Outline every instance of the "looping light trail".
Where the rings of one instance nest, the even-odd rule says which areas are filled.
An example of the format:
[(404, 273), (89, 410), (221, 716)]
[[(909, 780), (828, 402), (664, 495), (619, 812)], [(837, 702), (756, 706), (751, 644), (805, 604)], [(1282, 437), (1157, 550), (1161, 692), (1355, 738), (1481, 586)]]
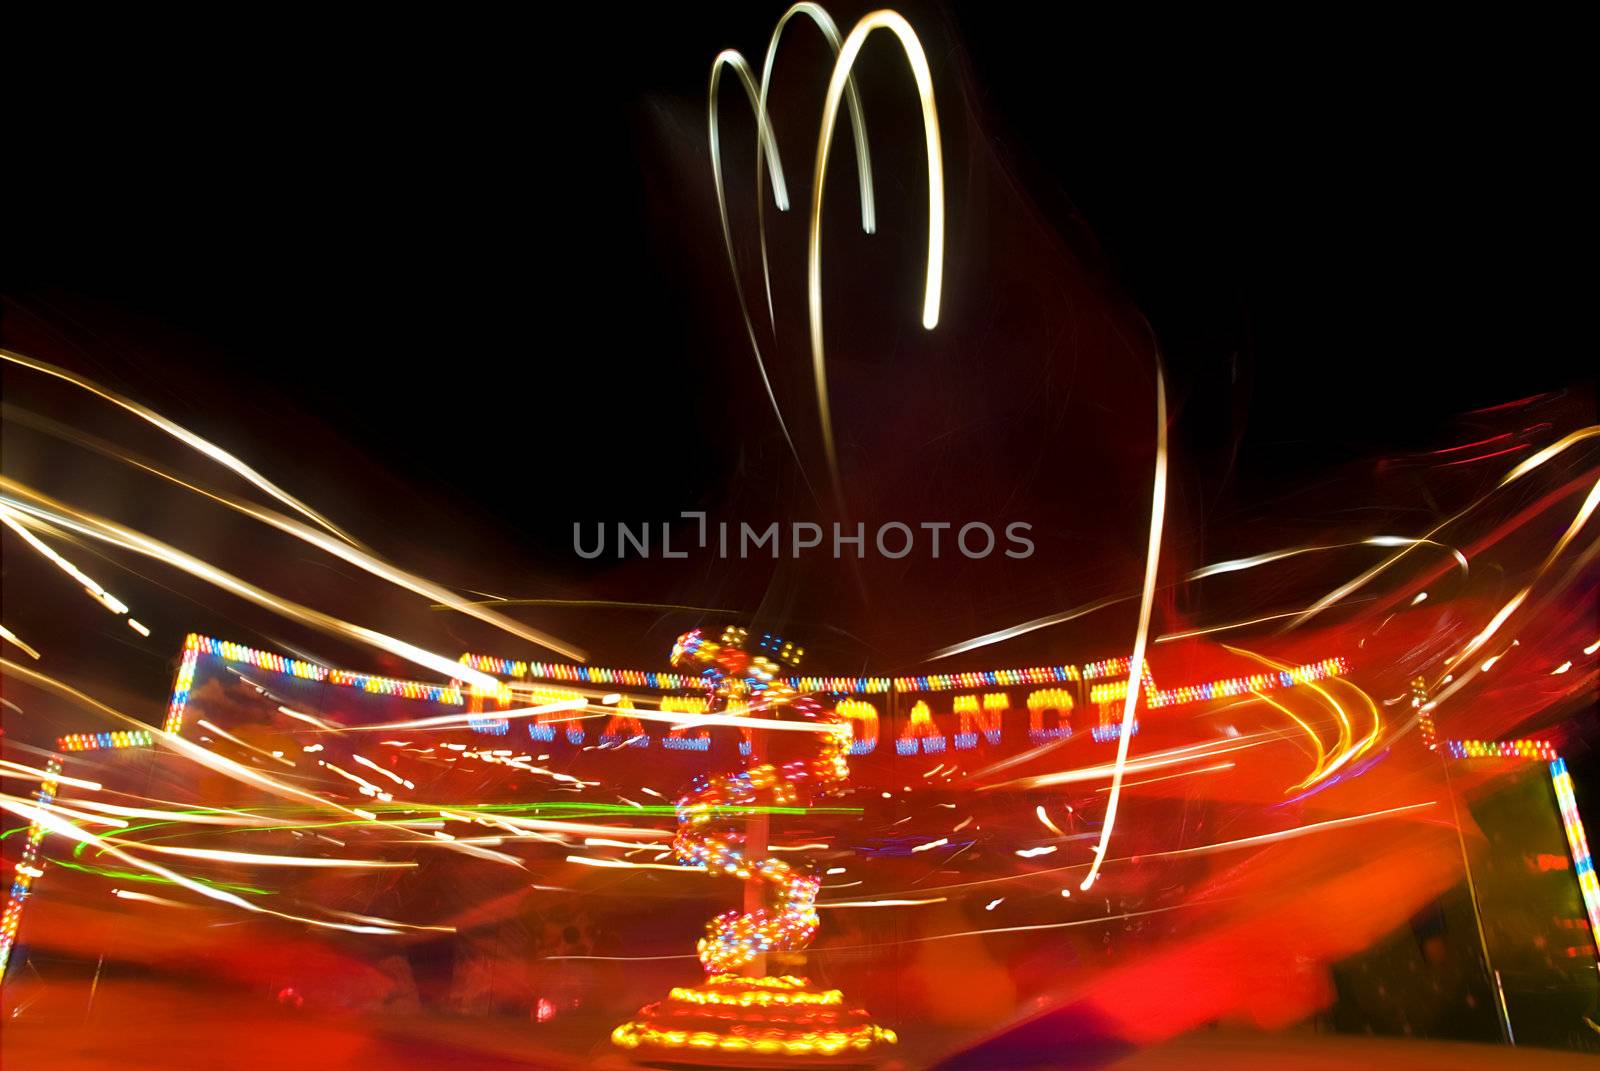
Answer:
[[(713, 60), (708, 97), (708, 131), (714, 184), (725, 248), (742, 317), (768, 400), (807, 487), (811, 484), (772, 387), (741, 278), (729, 220), (721, 160), (719, 92), (723, 67), (735, 70), (757, 121), (757, 136), (755, 201), (763, 286), (770, 328), (776, 333), (776, 320), (771, 285), (770, 264), (765, 227), (765, 204), (762, 194), (762, 173), (770, 171), (774, 201), (780, 212), (789, 208), (787, 187), (767, 105), (776, 52), (786, 25), (797, 15), (805, 15), (819, 28), (837, 58), (842, 43), (835, 22), (819, 4), (804, 2), (791, 6), (780, 19), (769, 42), (758, 89), (744, 55), (729, 48)], [(875, 205), (865, 124), (858, 91), (852, 78), (847, 81), (848, 100), (854, 134), (861, 193), (862, 228), (868, 234), (876, 232)]]
[(909, 62), (919, 97), (927, 155), (929, 195), (928, 242), (922, 324), (928, 331), (938, 326), (944, 251), (944, 183), (941, 139), (930, 68), (919, 40), (909, 23), (895, 11), (879, 10), (863, 16), (846, 37), (837, 56), (825, 99), (814, 170), (808, 252), (808, 300), (812, 358), (823, 441), (836, 500), (842, 507), (843, 495), (827, 393), (821, 283), (821, 224), (827, 169), (838, 112), (853, 66), (868, 36), (875, 30), (886, 29), (895, 35)]

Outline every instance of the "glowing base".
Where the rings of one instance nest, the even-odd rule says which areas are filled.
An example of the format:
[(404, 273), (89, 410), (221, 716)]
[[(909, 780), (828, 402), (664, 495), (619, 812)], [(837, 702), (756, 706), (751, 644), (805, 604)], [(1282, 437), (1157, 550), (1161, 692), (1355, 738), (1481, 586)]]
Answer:
[(614, 1029), (611, 1040), (638, 1063), (751, 1067), (814, 1066), (864, 1066), (876, 1061), (885, 1047), (897, 1043), (895, 1032), (871, 1023), (865, 1010), (845, 1008), (840, 990), (812, 990), (806, 980), (792, 976), (753, 978), (721, 973), (698, 986), (674, 988), (666, 999), (644, 1007), (637, 1018)]

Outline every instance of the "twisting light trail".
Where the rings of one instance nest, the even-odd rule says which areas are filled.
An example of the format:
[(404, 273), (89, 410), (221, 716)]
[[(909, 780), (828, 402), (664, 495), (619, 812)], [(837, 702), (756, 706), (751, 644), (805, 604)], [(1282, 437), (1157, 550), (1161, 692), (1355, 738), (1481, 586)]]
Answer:
[[(1304, 788), (1325, 780), (1354, 759), (1365, 753), (1377, 740), (1382, 728), (1381, 715), (1368, 694), (1347, 682), (1340, 682), (1364, 701), (1372, 717), (1372, 728), (1360, 742), (1354, 740), (1354, 727), (1347, 712), (1329, 691), (1314, 681), (1305, 681), (1305, 687), (1322, 698), (1332, 712), (1339, 727), (1339, 736), (1334, 755), (1328, 758), (1315, 732), (1286, 706), (1273, 701), (1260, 693), (1253, 693), (1285, 714), (1307, 731), (1316, 745), (1318, 755), (1312, 774), (1294, 788)], [(1224, 649), (1282, 672), (1292, 671), (1292, 666), (1237, 647), (1224, 645)], [(1326, 680), (1331, 685), (1336, 678), (1330, 677)]]
[(1326, 765), (1326, 750), (1317, 732), (1303, 719), (1285, 704), (1276, 700), (1261, 692), (1252, 692), (1253, 696), (1283, 714), (1302, 729), (1312, 744), (1315, 753), (1311, 772), (1301, 781), (1288, 790), (1292, 791), (1309, 786), (1322, 772)]
[[(758, 176), (763, 156), (771, 171), (774, 196), (780, 211), (788, 209), (788, 199), (779, 154), (766, 111), (762, 106), (750, 67), (741, 53), (730, 49), (722, 52), (713, 60), (708, 95), (708, 117), (709, 143), (715, 192), (726, 253), (735, 289), (735, 294), (764, 389), (779, 427), (804, 479), (809, 480), (773, 389), (766, 367), (738, 265), (728, 213), (721, 159), (719, 104), (720, 79), (724, 67), (731, 68), (739, 79), (757, 121), (758, 159)], [(770, 288), (768, 283), (769, 318), (771, 313)], [(765, 275), (766, 262), (763, 240), (763, 267)]]

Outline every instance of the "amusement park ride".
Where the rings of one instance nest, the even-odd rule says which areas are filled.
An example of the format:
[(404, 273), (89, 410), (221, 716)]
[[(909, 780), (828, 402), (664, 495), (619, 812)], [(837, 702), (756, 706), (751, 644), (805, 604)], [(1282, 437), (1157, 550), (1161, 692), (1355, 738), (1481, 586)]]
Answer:
[[(147, 725), (23, 664), (7, 673), (95, 713), (83, 731), (61, 736), (36, 767), (7, 761), (6, 773), (38, 782), (29, 799), (8, 801), (16, 860), (0, 926), (0, 976), (11, 986), (28, 951), (30, 918), (50, 910), (52, 882), (110, 892), (130, 910), (217, 909), (350, 942), (420, 941), (483, 922), (472, 910), (428, 918), (404, 884), (436, 857), (504, 883), (506, 901), (532, 892), (580, 897), (578, 871), (741, 887), (741, 906), (713, 916), (695, 950), (703, 978), (686, 977), (591, 1043), (590, 1062), (605, 1066), (870, 1067), (906, 1060), (916, 1029), (833, 969), (817, 940), (824, 911), (962, 904), (962, 927), (905, 938), (907, 944), (1146, 922), (1188, 910), (1182, 889), (1223, 890), (1200, 904), (1220, 931), (1233, 904), (1291, 885), (1319, 837), (1359, 836), (1398, 826), (1459, 871), (1417, 882), (1412, 903), (1374, 904), (1385, 931), (1462, 879), (1500, 1033), (1512, 1041), (1518, 991), (1493, 964), (1500, 952), (1468, 842), (1470, 793), (1497, 780), (1537, 781), (1538, 835), (1562, 836), (1566, 852), (1538, 849), (1537, 915), (1582, 917), (1562, 943), (1538, 931), (1539, 985), (1570, 967), (1593, 989), (1600, 892), (1558, 732), (1507, 738), (1468, 704), (1440, 705), (1505, 676), (1517, 659), (1563, 704), (1568, 672), (1592, 675), (1599, 643), (1572, 642), (1586, 609), (1537, 585), (1595, 511), (1600, 483), (1518, 593), (1463, 642), (1462, 629), (1482, 603), (1429, 600), (1420, 580), (1378, 589), (1442, 543), (1377, 536), (1366, 545), (1399, 552), (1297, 618), (1306, 621), (1368, 583), (1378, 608), (1317, 632), (1216, 644), (1204, 637), (1258, 621), (1158, 636), (1151, 629), (1166, 487), (1166, 393), (1158, 369), (1153, 499), (1136, 628), (1081, 663), (858, 676), (817, 674), (781, 624), (683, 632), (662, 671), (464, 654), (454, 663), (366, 629), (359, 636), (452, 679), (431, 684), (357, 672), (192, 633), (184, 641), (163, 725)], [(833, 54), (812, 172), (806, 277), (811, 365), (833, 498), (845, 514), (828, 399), (822, 309), (821, 219), (829, 156), (842, 109), (854, 129), (862, 229), (876, 229), (875, 191), (854, 69), (867, 39), (880, 29), (897, 42), (914, 80), (927, 159), (928, 233), (920, 325), (938, 326), (944, 255), (944, 171), (931, 71), (914, 29), (895, 11), (870, 12), (844, 34), (818, 4), (795, 3), (776, 24), (760, 73), (736, 50), (717, 54), (710, 73), (710, 154), (722, 234), (749, 343), (786, 442), (795, 446), (768, 379), (755, 303), (746, 296), (727, 207), (718, 114), (721, 79), (731, 71), (755, 114), (757, 215), (790, 199), (767, 105), (775, 51), (792, 20), (814, 25)], [(896, 866), (938, 858), (945, 866), (885, 892), (837, 895), (823, 879), (869, 858)], [(875, 806), (873, 835), (797, 845), (778, 843), (784, 822), (863, 824)], [(1587, 428), (1525, 456), (1494, 489), (1531, 486), (1530, 474), (1600, 434)], [(978, 929), (1014, 889), (1027, 887), (1052, 915)], [(48, 530), (56, 505), (15, 492), (6, 522)], [(1263, 866), (1267, 879), (1211, 861), (1258, 856), (1284, 844), (1301, 854)], [(1330, 547), (1315, 546), (1212, 566), (1184, 578), (1248, 569)], [(1332, 964), (1364, 947), (1329, 924), (1319, 962)], [(1109, 963), (1110, 936), (1075, 962), (1084, 977)], [(358, 895), (316, 884), (324, 872), (375, 883)], [(1146, 804), (1144, 825), (1115, 821), (1123, 798)], [(274, 888), (250, 875), (276, 866), (303, 868)], [(1042, 989), (1016, 1020), (1060, 1010)], [(395, 910), (400, 922), (370, 908), (380, 878)], [(251, 838), (249, 853), (216, 849), (221, 835)], [(1217, 1017), (1197, 1004), (1173, 1032)], [(1455, 560), (1411, 575), (1431, 582), (1455, 569)], [(541, 995), (537, 1022), (567, 1013)], [(1197, 777), (1218, 788), (1205, 800), (1187, 794)], [(771, 291), (765, 230), (758, 235), (764, 284)], [(1515, 617), (1527, 643), (1516, 653), (1506, 622)], [(1493, 546), (1510, 529), (1497, 523), (1476, 545)], [(1553, 511), (1579, 480), (1539, 501)], [(639, 960), (691, 959), (688, 946)], [(349, 562), (359, 552), (314, 531)], [(449, 595), (484, 621), (499, 615)], [(629, 959), (577, 953), (550, 961)], [(676, 897), (697, 911), (711, 893)]]

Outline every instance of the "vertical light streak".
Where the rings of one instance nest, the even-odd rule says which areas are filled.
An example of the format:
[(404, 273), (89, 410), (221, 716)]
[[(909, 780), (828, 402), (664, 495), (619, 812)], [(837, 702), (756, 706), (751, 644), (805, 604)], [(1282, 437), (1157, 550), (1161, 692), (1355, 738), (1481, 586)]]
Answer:
[[(727, 210), (720, 149), (718, 93), (722, 66), (732, 67), (740, 78), (756, 118), (758, 131), (756, 158), (755, 193), (759, 253), (769, 326), (776, 332), (775, 309), (772, 294), (770, 264), (765, 228), (765, 203), (763, 197), (763, 163), (771, 174), (774, 200), (779, 211), (788, 211), (789, 199), (767, 104), (777, 49), (786, 25), (797, 15), (805, 15), (816, 24), (837, 58), (841, 45), (838, 29), (830, 15), (816, 3), (800, 2), (788, 8), (775, 27), (765, 57), (759, 90), (755, 87), (748, 64), (740, 53), (727, 49), (713, 61), (709, 97), (709, 131), (714, 183), (727, 256), (740, 309), (767, 396), (781, 430), (808, 488), (812, 486), (778, 403), (765, 366), (738, 267)], [(848, 101), (854, 134), (860, 186), (863, 231), (875, 233), (875, 207), (866, 130), (858, 91), (852, 77), (847, 82)]]
[(1158, 360), (1156, 367), (1157, 423), (1156, 455), (1147, 559), (1136, 636), (1129, 666), (1117, 754), (1100, 837), (1089, 869), (1079, 889), (1086, 892), (1097, 878), (1114, 827), (1139, 693), (1138, 684), (1144, 663), (1160, 555), (1161, 536), (1164, 519), (1167, 475), (1167, 411), (1163, 373)]
[(843, 498), (827, 395), (821, 285), (821, 223), (827, 165), (840, 104), (852, 69), (867, 37), (876, 29), (887, 29), (896, 36), (911, 68), (919, 97), (927, 154), (929, 194), (928, 243), (922, 325), (929, 331), (938, 325), (944, 250), (944, 187), (941, 140), (930, 69), (924, 51), (912, 27), (900, 14), (883, 9), (861, 17), (845, 40), (836, 59), (825, 100), (814, 170), (808, 256), (808, 296), (812, 356), (823, 441), (836, 499), (842, 506)]

